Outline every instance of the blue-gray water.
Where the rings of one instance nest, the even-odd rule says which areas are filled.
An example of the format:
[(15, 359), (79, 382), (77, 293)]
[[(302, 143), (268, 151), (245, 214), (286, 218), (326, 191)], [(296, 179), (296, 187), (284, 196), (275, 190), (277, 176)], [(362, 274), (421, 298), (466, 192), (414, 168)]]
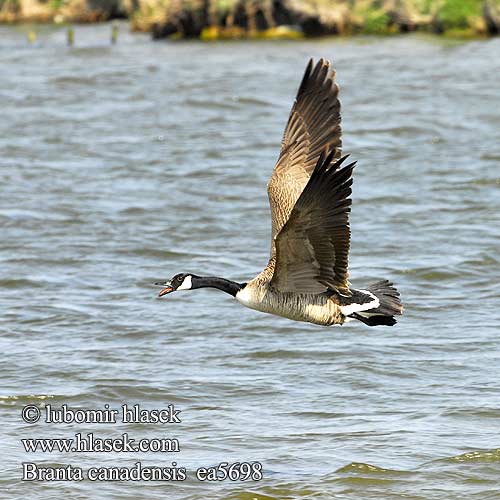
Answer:
[[(152, 43), (147, 36), (123, 34), (115, 47), (108, 46), (109, 25), (76, 28), (76, 48), (66, 49), (64, 31), (45, 28), (35, 46), (28, 46), (22, 28), (0, 28), (0, 309), (1, 448), (0, 485), (6, 498), (203, 499), (350, 499), (354, 500), (499, 498), (500, 456), (500, 190), (499, 39), (463, 42), (415, 36), (378, 39), (336, 39), (291, 43)], [(358, 286), (379, 278), (392, 279), (401, 291), (407, 312), (395, 328), (369, 328), (357, 323), (333, 329), (298, 323), (248, 310), (220, 292), (200, 290), (159, 299), (152, 282), (185, 271), (246, 281), (260, 271), (267, 261), (270, 227), (266, 185), (278, 153), (282, 130), (308, 57), (329, 57), (337, 68), (343, 108), (344, 149), (357, 161), (353, 191), (351, 281)], [(96, 409), (138, 403), (149, 409), (175, 404), (183, 412), (181, 425), (24, 424), (19, 412), (31, 403)], [(146, 465), (170, 465), (173, 460), (190, 471), (186, 482), (21, 482), (21, 462), (132, 467), (139, 459)], [(127, 431), (134, 438), (169, 437), (179, 439), (180, 453), (25, 453), (20, 438), (70, 437), (78, 432), (113, 438)], [(254, 483), (203, 483), (194, 479), (194, 469), (224, 462), (261, 461), (265, 479)]]

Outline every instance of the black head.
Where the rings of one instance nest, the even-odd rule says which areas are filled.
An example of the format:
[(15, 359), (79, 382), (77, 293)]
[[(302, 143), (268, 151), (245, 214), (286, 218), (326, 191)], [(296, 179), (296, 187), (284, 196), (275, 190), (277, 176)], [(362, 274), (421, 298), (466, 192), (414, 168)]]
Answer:
[(189, 290), (195, 287), (193, 283), (193, 279), (198, 277), (194, 275), (189, 273), (179, 273), (174, 276), (169, 280), (162, 282), (156, 282), (155, 285), (160, 285), (164, 287), (159, 293), (160, 297), (178, 290)]

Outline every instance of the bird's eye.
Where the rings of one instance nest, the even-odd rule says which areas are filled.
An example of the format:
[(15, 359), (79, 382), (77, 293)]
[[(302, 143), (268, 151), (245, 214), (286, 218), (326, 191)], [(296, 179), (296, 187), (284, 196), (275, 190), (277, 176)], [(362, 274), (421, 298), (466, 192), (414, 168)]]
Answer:
[(180, 276), (176, 278), (177, 283), (178, 282), (182, 282), (183, 281), (182, 276), (181, 278)]

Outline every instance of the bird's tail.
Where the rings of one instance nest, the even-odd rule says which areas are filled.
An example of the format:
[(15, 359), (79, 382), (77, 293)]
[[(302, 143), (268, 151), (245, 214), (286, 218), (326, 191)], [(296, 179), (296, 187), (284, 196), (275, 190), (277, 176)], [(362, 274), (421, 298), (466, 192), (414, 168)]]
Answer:
[(390, 281), (386, 280), (382, 280), (368, 286), (367, 290), (378, 298), (380, 304), (375, 308), (360, 312), (352, 313), (350, 316), (360, 321), (369, 326), (375, 326), (382, 325), (391, 326), (397, 323), (394, 316), (403, 314), (403, 307), (400, 300), (400, 294)]

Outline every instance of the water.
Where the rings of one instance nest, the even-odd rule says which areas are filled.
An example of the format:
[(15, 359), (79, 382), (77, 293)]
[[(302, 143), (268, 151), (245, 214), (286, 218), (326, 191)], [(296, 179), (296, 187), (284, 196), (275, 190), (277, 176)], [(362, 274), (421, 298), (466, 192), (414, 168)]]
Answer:
[[(0, 481), (5, 498), (55, 498), (239, 499), (490, 499), (499, 498), (500, 448), (500, 351), (499, 344), (500, 128), (498, 79), (500, 40), (453, 42), (419, 36), (374, 39), (336, 39), (291, 43), (151, 43), (147, 36), (122, 33), (118, 45), (109, 47), (109, 26), (76, 27), (76, 48), (66, 49), (64, 30), (44, 29), (34, 47), (26, 43), (22, 28), (0, 28), (1, 86), (0, 254), (2, 459)], [(197, 291), (157, 299), (152, 282), (186, 271), (246, 281), (259, 272), (267, 261), (270, 227), (266, 185), (278, 153), (283, 127), (306, 61), (311, 56), (332, 58), (338, 71), (343, 108), (344, 150), (358, 161), (353, 195), (351, 281), (359, 286), (378, 278), (394, 279), (402, 293), (407, 312), (395, 328), (369, 328), (357, 323), (328, 329), (249, 311), (218, 291)], [(186, 482), (21, 482), (22, 462), (61, 465), (132, 467), (139, 460), (145, 465), (171, 466), (172, 460), (189, 470)], [(173, 404), (182, 411), (182, 424), (24, 424), (19, 413), (27, 403), (97, 409), (137, 404), (150, 410)], [(179, 439), (180, 453), (25, 453), (20, 438), (71, 437), (78, 432), (116, 438), (126, 431), (133, 438), (169, 437)], [(202, 483), (194, 478), (196, 468), (238, 461), (263, 463), (263, 481)]]

